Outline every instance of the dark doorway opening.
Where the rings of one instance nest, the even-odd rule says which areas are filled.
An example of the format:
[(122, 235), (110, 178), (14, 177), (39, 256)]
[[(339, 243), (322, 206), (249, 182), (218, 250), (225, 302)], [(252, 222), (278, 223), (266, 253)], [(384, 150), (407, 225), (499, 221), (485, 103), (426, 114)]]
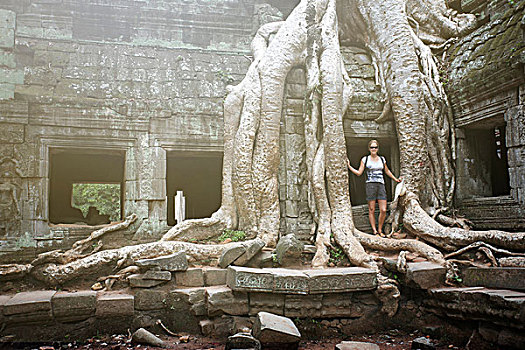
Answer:
[(167, 171), (166, 184), (168, 200), (167, 204), (168, 212), (168, 225), (175, 226), (174, 197), (179, 190), (183, 191), (186, 201), (186, 219), (201, 218), (208, 217), (220, 207), (221, 201), (222, 161), (222, 153), (214, 152), (197, 153), (191, 152), (180, 152), (172, 151), (167, 153)]
[[(350, 196), (352, 205), (360, 205), (367, 204), (365, 186), (366, 176), (364, 173), (358, 177), (349, 171), (349, 178)], [(352, 144), (347, 141), (347, 154), (353, 167), (357, 169), (359, 168), (362, 157), (370, 154), (368, 146), (369, 139), (364, 140), (352, 140)], [(397, 176), (399, 175), (399, 169), (393, 169), (392, 162), (392, 152), (390, 143), (379, 139), (380, 146), (378, 154), (384, 157), (390, 170)], [(391, 201), (393, 197), (392, 194), (392, 182), (390, 178), (384, 174), (386, 193), (387, 191), (387, 200)]]
[[(468, 149), (468, 158), (463, 160), (470, 163), (468, 176), (472, 176), (472, 181), (488, 184), (487, 188), (483, 190), (483, 186), (480, 186), (480, 196), (501, 196), (510, 194), (510, 183), (508, 167), (508, 155), (505, 136), (506, 130), (504, 122), (497, 119), (493, 119), (491, 123), (486, 122), (465, 130), (466, 141)], [(500, 123), (495, 122), (500, 121)]]
[[(62, 223), (67, 224), (84, 223), (93, 225), (107, 223), (111, 220), (122, 218), (123, 187), (125, 156), (125, 151), (85, 149), (73, 149), (51, 148), (49, 156), (49, 221), (55, 224)], [(107, 201), (115, 201), (115, 196), (119, 197), (120, 202), (118, 206), (119, 213), (106, 214)], [(79, 204), (79, 200), (88, 197), (98, 197), (88, 205), (88, 210), (83, 210)], [(88, 188), (92, 191), (79, 196), (78, 191)], [(109, 190), (113, 195), (106, 195)], [(118, 190), (117, 194), (113, 193)]]

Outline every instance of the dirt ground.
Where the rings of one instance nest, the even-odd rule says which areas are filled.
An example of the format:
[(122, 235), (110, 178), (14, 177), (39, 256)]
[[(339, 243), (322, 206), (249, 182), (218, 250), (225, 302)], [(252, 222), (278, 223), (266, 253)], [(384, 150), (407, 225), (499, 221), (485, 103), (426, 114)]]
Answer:
[[(224, 341), (219, 342), (213, 339), (200, 336), (184, 336), (180, 337), (166, 336), (159, 337), (166, 342), (167, 347), (162, 348), (137, 344), (132, 344), (128, 335), (113, 335), (113, 336), (93, 338), (89, 339), (85, 342), (79, 343), (74, 342), (70, 343), (65, 342), (44, 344), (31, 343), (6, 343), (0, 344), (0, 350), (14, 349), (57, 350), (61, 349), (96, 350), (108, 349), (113, 350), (153, 350), (170, 349), (193, 350), (207, 349), (210, 350), (225, 350), (225, 345)], [(366, 335), (343, 339), (339, 338), (316, 340), (309, 340), (301, 341), (299, 345), (299, 350), (333, 350), (336, 344), (344, 340), (349, 341), (360, 341), (373, 343), (379, 345), (381, 350), (411, 350), (412, 340), (421, 336), (418, 332), (409, 334), (394, 334), (398, 332), (389, 331), (372, 335)], [(436, 346), (437, 350), (451, 349), (456, 350), (464, 349), (465, 347), (432, 339), (431, 340)]]

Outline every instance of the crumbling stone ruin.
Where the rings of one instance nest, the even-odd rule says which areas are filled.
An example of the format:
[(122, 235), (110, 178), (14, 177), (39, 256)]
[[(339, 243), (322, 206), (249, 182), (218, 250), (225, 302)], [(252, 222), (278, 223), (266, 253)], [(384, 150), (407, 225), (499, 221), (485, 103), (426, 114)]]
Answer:
[[(77, 0), (6, 0), (0, 6), (0, 263), (25, 265), (43, 253), (73, 248), (77, 258), (89, 247), (99, 251), (157, 241), (175, 224), (175, 198), (178, 189), (185, 194), (187, 219), (210, 217), (220, 206), (224, 131), (223, 104), (229, 85), (240, 83), (254, 60), (249, 45), (260, 26), (285, 19), (299, 1), (217, 1), (209, 2), (120, 0), (119, 5)], [(171, 328), (224, 336), (240, 329), (262, 310), (289, 317), (337, 320), (325, 325), (326, 331), (361, 332), (385, 309), (375, 271), (350, 266), (336, 272), (260, 269), (274, 266), (272, 252), (259, 246), (248, 259), (246, 248), (233, 242), (228, 258), (221, 249), (209, 258), (225, 269), (201, 267), (207, 262), (194, 260), (178, 269), (141, 267), (99, 282), (98, 289), (73, 293), (45, 290), (14, 293), (8, 267), (1, 276), (7, 284), (0, 297), (0, 321), (8, 334), (24, 335), (24, 326), (48, 320), (47, 326), (34, 333), (35, 338), (58, 339), (85, 321), (85, 337), (96, 328), (112, 331), (114, 317), (122, 321), (119, 328), (159, 327), (156, 321), (162, 319)], [(433, 50), (442, 50), (441, 82), (448, 95), (454, 123), (454, 162), (456, 177), (453, 214), (466, 217), (474, 229), (487, 230), (525, 231), (525, 138), (524, 1), (490, 0), (447, 0), (447, 5), (457, 11), (476, 14), (477, 27), (464, 36), (434, 44)], [(409, 319), (415, 327), (422, 312), (434, 316), (421, 322), (465, 321), (472, 338), (503, 346), (525, 347), (522, 337), (525, 294), (520, 267), (492, 271), (502, 277), (495, 280), (484, 270), (474, 267), (462, 276), (467, 287), (445, 288), (445, 268), (429, 262), (410, 262), (399, 272), (394, 261), (384, 258), (391, 274), (400, 273), (401, 285), (416, 292), (413, 301), (402, 295), (397, 316), (383, 319), (381, 328)], [(310, 207), (303, 117), (308, 86), (305, 67), (294, 67), (286, 77), (279, 137), (280, 153), (278, 177), (280, 236), (292, 233), (303, 245), (296, 261), (313, 258), (314, 220)], [(401, 165), (396, 124), (377, 76), (377, 64), (371, 49), (343, 39), (340, 49), (352, 94), (342, 121), (349, 159), (360, 159), (370, 138), (379, 139), (390, 168), (399, 171)], [(102, 184), (115, 187), (118, 204), (116, 221), (94, 204), (84, 212), (73, 201), (73, 187), (85, 184)], [(349, 178), (354, 225), (363, 232), (369, 230), (363, 178)], [(126, 225), (104, 231), (106, 223), (127, 219)], [(389, 200), (393, 200), (394, 183), (386, 183)], [(90, 288), (98, 281), (85, 276)], [(127, 257), (119, 257), (119, 264), (126, 265)], [(102, 234), (89, 238), (94, 231)]]

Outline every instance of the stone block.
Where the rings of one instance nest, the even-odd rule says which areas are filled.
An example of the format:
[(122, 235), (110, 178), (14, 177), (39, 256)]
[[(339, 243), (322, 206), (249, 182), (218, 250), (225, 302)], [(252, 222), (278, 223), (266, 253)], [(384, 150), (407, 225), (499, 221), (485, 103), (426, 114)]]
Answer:
[(307, 294), (308, 294), (309, 290), (309, 280), (308, 276), (301, 272), (296, 270), (286, 269), (264, 269), (264, 271), (268, 271), (272, 273), (274, 282), (273, 291), (276, 293)]
[(288, 317), (298, 317), (302, 318), (311, 317), (321, 317), (322, 301), (323, 296), (319, 294), (315, 295), (298, 295), (286, 294), (285, 300), (284, 315)]
[(222, 268), (226, 268), (242, 255), (246, 252), (247, 248), (246, 246), (241, 245), (239, 246), (235, 246), (224, 250), (219, 259), (219, 261), (218, 265)]
[(135, 299), (134, 303), (135, 309), (140, 310), (160, 310), (165, 309), (167, 304), (168, 292), (164, 290), (154, 289), (142, 289), (134, 292)]
[(16, 17), (16, 13), (13, 11), (8, 10), (4, 9), (0, 9), (0, 28), (15, 28)]
[(4, 69), (0, 68), (0, 83), (17, 84), (23, 84), (24, 82), (24, 71), (22, 70), (18, 70)]
[(52, 321), (52, 312), (51, 299), (56, 292), (54, 291), (35, 291), (33, 292), (24, 292), (18, 293), (6, 302), (4, 306), (4, 313), (7, 323), (15, 324), (26, 323), (47, 323)]
[(377, 288), (377, 276), (374, 270), (356, 267), (352, 267), (348, 268), (341, 268), (322, 270), (307, 270), (303, 272), (309, 277), (309, 291), (311, 294), (320, 293), (346, 292), (364, 290), (371, 290)]
[(132, 274), (134, 275), (130, 275), (127, 279), (131, 288), (149, 288), (157, 286), (166, 282), (162, 280), (145, 279), (143, 274)]
[(229, 337), (224, 350), (245, 349), (256, 350), (260, 350), (261, 346), (260, 342), (256, 339), (249, 333), (238, 333)]
[(212, 320), (206, 319), (207, 320), (202, 320), (199, 322), (199, 326), (202, 334), (205, 336), (210, 336), (213, 334), (214, 328), (214, 324)]
[(286, 317), (276, 315), (265, 312), (260, 312), (257, 316), (253, 329), (253, 335), (261, 342), (263, 346), (282, 344), (286, 346), (285, 344), (298, 343), (301, 338), (301, 334), (293, 322), (293, 321)]
[(33, 292), (24, 292), (18, 293), (7, 301), (4, 306), (4, 315), (25, 314), (40, 311), (51, 311), (51, 300), (56, 291), (35, 291)]
[(96, 291), (80, 291), (78, 292), (57, 292), (52, 298), (52, 308), (55, 319), (61, 322), (65, 322), (80, 321), (86, 319), (95, 314), (96, 302)]
[(236, 291), (260, 291), (273, 292), (273, 275), (270, 273), (259, 269), (253, 268), (238, 267), (230, 266), (227, 273), (227, 286)]
[(375, 344), (367, 342), (347, 341), (343, 341), (335, 346), (335, 350), (380, 350), (379, 346)]
[(206, 295), (206, 290), (203, 288), (189, 288), (185, 289), (179, 289), (171, 290), (168, 295), (168, 303), (167, 307), (172, 310), (179, 312), (186, 313), (190, 313), (195, 316), (203, 316), (207, 314)]
[(24, 125), (14, 124), (2, 124), (0, 131), (0, 143), (20, 143), (24, 142), (24, 136), (25, 134)]
[(298, 240), (294, 234), (287, 234), (279, 239), (275, 251), (276, 260), (278, 264), (282, 265), (288, 262), (295, 262), (299, 261), (299, 260), (304, 248), (304, 243)]
[(207, 286), (226, 285), (226, 281), (227, 271), (226, 269), (219, 268), (215, 268), (209, 267), (211, 268), (207, 268), (203, 269), (204, 277), (204, 285)]
[(204, 287), (204, 276), (203, 272), (201, 268), (190, 268), (183, 272), (179, 272), (175, 273), (175, 281), (178, 286), (195, 287)]
[(14, 99), (15, 84), (4, 83), (0, 83), (0, 100)]
[(172, 276), (172, 275), (170, 271), (155, 270), (149, 270), (142, 274), (142, 278), (146, 280), (147, 280), (170, 281)]
[(110, 292), (101, 292), (97, 295), (96, 308), (96, 316), (102, 318), (106, 318), (124, 316), (132, 316), (134, 313), (134, 297), (133, 295)]
[(14, 29), (10, 28), (0, 28), (0, 48), (13, 48), (15, 40), (14, 39)]
[(188, 269), (188, 263), (187, 258), (185, 252), (181, 251), (171, 255), (168, 255), (155, 258), (137, 260), (136, 265), (140, 267), (157, 267), (163, 270), (175, 272), (176, 271), (184, 271)]
[(377, 304), (368, 305), (360, 300), (354, 300), (353, 295), (356, 293), (339, 293), (335, 294), (324, 294), (322, 300), (322, 304), (321, 317), (332, 318), (356, 318), (364, 316), (371, 308), (377, 308)]
[(265, 243), (262, 239), (258, 238), (254, 240), (253, 240), (242, 255), (233, 262), (233, 264), (239, 266), (243, 266), (248, 263), (251, 259), (263, 249), (265, 245)]
[(263, 311), (280, 315), (284, 315), (285, 295), (283, 294), (263, 293), (253, 292), (249, 294), (249, 315), (256, 315), (260, 312)]
[(408, 267), (407, 271), (406, 276), (409, 281), (414, 283), (418, 286), (423, 289), (427, 289), (435, 287), (443, 284), (445, 280), (446, 270), (443, 266), (434, 263), (428, 262), (418, 262), (416, 263), (408, 263)]
[(465, 270), (463, 276), (463, 283), (467, 286), (482, 286), (490, 288), (494, 288), (515, 289), (525, 291), (525, 268), (513, 267), (501, 267), (479, 268), (473, 267)]
[(206, 287), (206, 297), (208, 312), (208, 316), (215, 316), (223, 314), (223, 313), (231, 315), (244, 315), (248, 314), (249, 308), (248, 301), (248, 297), (246, 293), (239, 292), (235, 293), (229, 288), (225, 286)]

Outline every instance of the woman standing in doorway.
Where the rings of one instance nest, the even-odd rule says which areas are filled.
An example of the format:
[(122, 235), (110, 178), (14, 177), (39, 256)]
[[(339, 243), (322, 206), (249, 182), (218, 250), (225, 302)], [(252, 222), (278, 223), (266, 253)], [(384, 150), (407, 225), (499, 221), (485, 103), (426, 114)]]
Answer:
[[(400, 182), (401, 180), (397, 178), (392, 174), (387, 165), (384, 157), (378, 155), (379, 143), (377, 140), (371, 140), (368, 144), (370, 155), (364, 156), (361, 160), (359, 169), (357, 170), (351, 166), (350, 162), (347, 158), (347, 165), (351, 172), (357, 176), (361, 176), (366, 168), (366, 198), (368, 203), (369, 215), (369, 220), (374, 234), (379, 234), (380, 236), (384, 236), (382, 230), (386, 216), (387, 204), (387, 200), (383, 172), (395, 181)], [(376, 230), (375, 213), (376, 200), (378, 202), (379, 208), (379, 218), (378, 227)]]

